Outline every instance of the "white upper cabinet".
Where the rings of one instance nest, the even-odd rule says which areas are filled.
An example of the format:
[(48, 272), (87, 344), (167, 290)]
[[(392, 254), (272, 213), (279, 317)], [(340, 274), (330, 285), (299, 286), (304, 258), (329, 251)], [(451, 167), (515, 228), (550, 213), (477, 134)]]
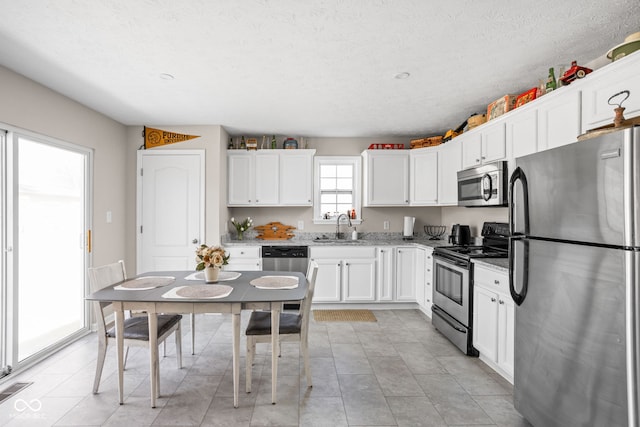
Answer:
[(409, 150), (368, 150), (362, 153), (364, 166), (363, 168), (364, 184), (364, 206), (405, 206), (409, 205)]
[[(581, 83), (580, 87), (582, 92), (582, 133), (595, 128), (613, 123), (615, 105), (609, 105), (608, 101), (610, 97), (625, 90), (630, 92), (628, 99), (621, 104), (625, 108), (624, 115), (626, 119), (640, 116), (640, 53), (635, 53), (610, 64), (586, 76)], [(619, 102), (623, 99), (622, 95), (611, 100)]]
[(228, 205), (233, 206), (246, 206), (255, 204), (255, 156), (245, 152), (229, 152), (227, 157), (228, 161)]
[(227, 152), (228, 166), (228, 206), (312, 206), (313, 176), (313, 157), (316, 150), (265, 150), (249, 151), (231, 150)]
[(566, 87), (553, 92), (536, 101), (538, 112), (538, 151), (549, 149), (572, 143), (577, 141), (577, 137), (581, 134), (581, 95), (580, 91), (569, 91), (570, 87)]
[(506, 155), (505, 122), (503, 118), (498, 118), (464, 134), (458, 138), (463, 137), (462, 141), (462, 166), (464, 169), (481, 165), (483, 164), (505, 159)]
[(415, 149), (410, 151), (410, 204), (413, 206), (423, 206), (436, 205), (438, 202), (438, 151), (435, 149)]
[(255, 156), (255, 205), (272, 205), (277, 204), (279, 200), (280, 162), (280, 156), (276, 153), (265, 152)]
[(313, 198), (313, 153), (308, 150), (286, 150), (281, 153), (280, 162), (280, 205), (311, 206)]
[(457, 172), (462, 169), (462, 145), (454, 140), (438, 147), (438, 202), (439, 205), (457, 205), (458, 197)]
[(534, 153), (538, 151), (538, 113), (537, 109), (525, 107), (516, 114), (511, 115), (506, 121), (506, 128), (507, 151), (510, 152), (509, 158), (515, 158)]

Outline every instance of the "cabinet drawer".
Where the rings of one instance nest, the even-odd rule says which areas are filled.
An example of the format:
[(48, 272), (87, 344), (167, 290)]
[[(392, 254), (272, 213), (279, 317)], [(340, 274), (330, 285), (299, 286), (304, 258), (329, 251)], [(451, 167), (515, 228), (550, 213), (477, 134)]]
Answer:
[(254, 246), (248, 246), (246, 247), (226, 247), (225, 249), (230, 256), (230, 261), (240, 259), (256, 258), (260, 258), (261, 254), (260, 247), (258, 246), (252, 247)]
[(509, 294), (508, 273), (481, 266), (476, 264), (474, 267), (474, 283)]
[(376, 252), (375, 247), (365, 247), (343, 246), (324, 246), (322, 247), (310, 247), (310, 258), (335, 258), (342, 259), (349, 258), (347, 259), (362, 258), (376, 258)]

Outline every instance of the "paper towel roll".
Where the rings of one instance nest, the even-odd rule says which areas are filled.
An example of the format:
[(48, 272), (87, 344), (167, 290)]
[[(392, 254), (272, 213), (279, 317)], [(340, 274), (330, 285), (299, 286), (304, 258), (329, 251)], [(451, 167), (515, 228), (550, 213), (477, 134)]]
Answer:
[(403, 236), (408, 237), (413, 236), (414, 227), (415, 221), (415, 217), (404, 216), (404, 221)]

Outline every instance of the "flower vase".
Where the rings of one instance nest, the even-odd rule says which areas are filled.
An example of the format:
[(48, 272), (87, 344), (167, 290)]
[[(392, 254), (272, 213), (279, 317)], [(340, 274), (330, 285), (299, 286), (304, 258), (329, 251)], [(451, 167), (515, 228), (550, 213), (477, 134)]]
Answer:
[(243, 236), (244, 232), (242, 231), (238, 231), (237, 234), (237, 240), (243, 240)]
[(215, 282), (218, 280), (218, 276), (220, 268), (218, 267), (209, 267), (204, 269), (205, 282), (210, 283)]

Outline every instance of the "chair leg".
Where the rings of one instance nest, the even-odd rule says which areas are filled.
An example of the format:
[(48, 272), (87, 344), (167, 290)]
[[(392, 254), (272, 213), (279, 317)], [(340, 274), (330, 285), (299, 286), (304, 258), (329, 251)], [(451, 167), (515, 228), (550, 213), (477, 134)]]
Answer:
[(303, 337), (301, 337), (301, 350), (303, 354), (304, 371), (306, 375), (307, 387), (312, 387), (312, 380), (310, 367), (309, 358), (308, 340), (306, 335)]
[(251, 336), (247, 336), (246, 361), (246, 371), (245, 375), (246, 379), (246, 392), (251, 394), (252, 382), (252, 368), (256, 346), (255, 341)]
[(179, 323), (176, 331), (174, 332), (175, 336), (176, 353), (177, 357), (178, 369), (182, 369), (182, 341), (181, 326)]
[(195, 313), (190, 313), (190, 317), (191, 337), (191, 347), (192, 355), (195, 355)]
[(98, 353), (94, 383), (93, 389), (93, 393), (96, 394), (98, 393), (99, 386), (103, 369), (106, 356), (107, 348), (107, 344), (106, 340), (99, 340), (98, 345)]

